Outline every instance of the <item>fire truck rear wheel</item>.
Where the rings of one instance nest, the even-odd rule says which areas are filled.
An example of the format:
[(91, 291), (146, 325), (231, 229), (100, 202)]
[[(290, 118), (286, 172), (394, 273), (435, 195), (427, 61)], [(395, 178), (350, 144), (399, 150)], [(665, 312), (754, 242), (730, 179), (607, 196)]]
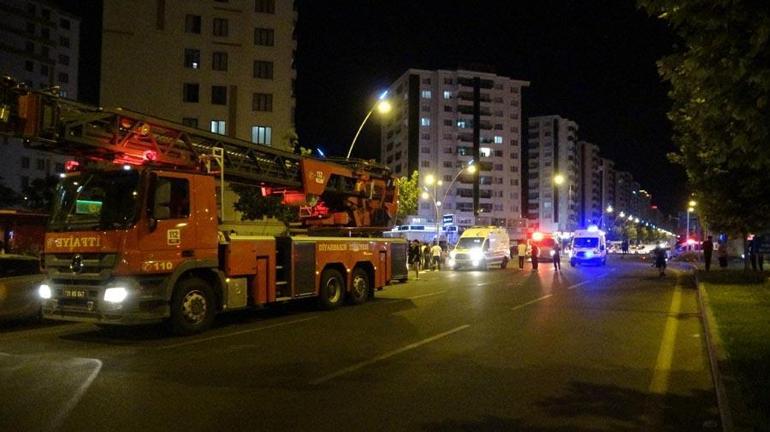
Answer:
[(350, 303), (358, 305), (365, 303), (368, 299), (371, 290), (369, 285), (369, 276), (367, 272), (360, 268), (356, 268), (352, 274), (352, 281), (348, 296)]
[(338, 270), (331, 268), (327, 268), (321, 275), (319, 294), (319, 300), (322, 308), (327, 309), (333, 309), (339, 306), (343, 300), (345, 288), (345, 280), (342, 274)]
[(212, 293), (212, 289), (204, 280), (197, 278), (187, 278), (178, 284), (172, 297), (171, 306), (171, 316), (168, 323), (172, 333), (179, 335), (188, 335), (202, 332), (209, 328), (213, 322), (215, 313), (214, 297)]

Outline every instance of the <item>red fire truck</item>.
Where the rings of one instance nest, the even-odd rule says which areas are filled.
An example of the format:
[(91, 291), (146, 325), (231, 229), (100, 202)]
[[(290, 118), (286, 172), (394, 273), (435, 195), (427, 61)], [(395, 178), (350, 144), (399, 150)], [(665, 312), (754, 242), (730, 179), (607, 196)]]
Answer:
[[(393, 279), (406, 279), (406, 242), (370, 236), (389, 228), (397, 210), (398, 191), (387, 167), (359, 160), (320, 160), (203, 131), (126, 110), (98, 108), (63, 99), (49, 93), (31, 91), (6, 78), (0, 87), (0, 131), (27, 139), (31, 145), (74, 156), (56, 190), (41, 261), (48, 277), (39, 290), (46, 319), (92, 322), (106, 326), (166, 322), (176, 334), (190, 334), (207, 330), (217, 313), (307, 297), (317, 297), (324, 308), (334, 308), (345, 301), (360, 305)], [(263, 195), (280, 196), (285, 205), (300, 206), (301, 227), (295, 231), (285, 226), (270, 230), (266, 223), (223, 221), (225, 189), (232, 183), (260, 187)]]

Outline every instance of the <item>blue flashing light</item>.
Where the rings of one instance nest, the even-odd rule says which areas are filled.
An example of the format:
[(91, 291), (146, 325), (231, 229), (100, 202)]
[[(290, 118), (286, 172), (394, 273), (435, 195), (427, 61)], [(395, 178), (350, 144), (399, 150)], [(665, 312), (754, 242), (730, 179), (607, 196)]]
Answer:
[(325, 154), (321, 148), (316, 148), (316, 150), (320, 156), (325, 158), (326, 157)]

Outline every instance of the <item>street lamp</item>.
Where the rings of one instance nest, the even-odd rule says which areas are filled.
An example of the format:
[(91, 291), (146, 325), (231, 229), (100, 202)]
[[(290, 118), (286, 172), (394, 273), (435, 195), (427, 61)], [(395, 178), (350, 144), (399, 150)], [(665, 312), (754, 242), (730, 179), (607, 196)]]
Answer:
[(359, 127), (351, 143), (349, 150), (345, 159), (349, 159), (352, 153), (355, 143), (363, 128), (369, 118), (376, 109), (380, 114), (385, 114), (389, 112), (392, 108), (391, 103), (386, 99), (389, 91), (384, 91), (378, 98), (377, 102), (372, 107), (369, 111)]
[[(440, 208), (447, 198), (449, 192), (454, 184), (462, 173), (465, 172), (472, 174), (477, 170), (473, 160), (471, 159), (466, 166), (460, 169), (449, 184), (448, 184), (441, 200), (437, 200), (438, 196), (438, 187), (443, 186), (443, 181), (440, 179), (437, 180), (433, 174), (427, 174), (425, 177), (425, 184), (421, 197), (425, 200), (431, 199), (433, 202), (436, 215), (436, 241), (440, 241), (440, 227), (439, 223), (440, 215)], [(433, 186), (433, 193), (431, 194), (425, 186)]]
[(624, 218), (625, 216), (625, 214), (622, 210), (619, 214), (620, 219), (621, 218)]
[[(688, 204), (687, 212), (686, 217), (686, 237), (685, 241), (688, 241), (690, 237), (690, 213), (694, 211), (694, 208), (697, 203), (693, 200), (690, 200)], [(688, 245), (688, 251), (689, 249), (689, 243)]]
[(556, 174), (555, 176), (554, 174), (553, 180), (554, 184), (559, 185), (563, 184), (565, 182), (565, 178), (564, 175), (560, 174)]

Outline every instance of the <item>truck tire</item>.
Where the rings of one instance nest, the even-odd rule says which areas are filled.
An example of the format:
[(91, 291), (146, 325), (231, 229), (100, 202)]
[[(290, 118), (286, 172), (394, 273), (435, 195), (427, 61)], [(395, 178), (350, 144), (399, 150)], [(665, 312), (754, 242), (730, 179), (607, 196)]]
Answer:
[(171, 315), (168, 321), (169, 328), (172, 333), (178, 335), (190, 335), (206, 331), (212, 324), (214, 319), (216, 307), (214, 303), (212, 289), (204, 280), (197, 278), (187, 278), (178, 283), (171, 300)]
[(319, 301), (322, 308), (329, 310), (337, 307), (343, 302), (345, 287), (345, 281), (343, 275), (336, 269), (329, 268), (323, 271), (321, 275), (319, 291)]
[(364, 270), (360, 268), (357, 268), (353, 270), (350, 290), (348, 292), (348, 301), (352, 304), (359, 305), (364, 303), (368, 300), (371, 290), (369, 280), (369, 274)]

